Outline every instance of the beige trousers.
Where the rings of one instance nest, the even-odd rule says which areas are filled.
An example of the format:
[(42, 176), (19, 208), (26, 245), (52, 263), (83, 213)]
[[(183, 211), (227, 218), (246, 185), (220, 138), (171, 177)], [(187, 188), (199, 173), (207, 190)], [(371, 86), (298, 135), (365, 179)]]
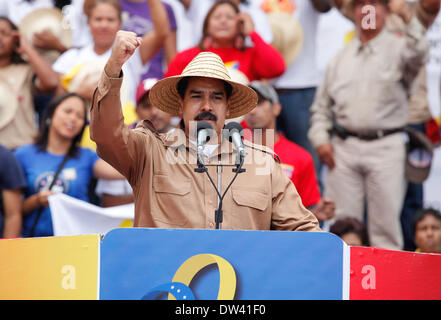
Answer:
[(372, 141), (365, 141), (351, 136), (344, 140), (334, 136), (332, 141), (336, 166), (327, 172), (324, 192), (326, 197), (333, 199), (336, 204), (336, 219), (347, 216), (356, 218), (363, 222), (365, 200), (367, 205), (367, 225), (371, 246), (380, 247), (395, 250), (401, 250), (403, 245), (400, 216), (406, 190), (405, 167), (405, 159), (406, 155), (404, 137), (402, 133), (397, 133)]

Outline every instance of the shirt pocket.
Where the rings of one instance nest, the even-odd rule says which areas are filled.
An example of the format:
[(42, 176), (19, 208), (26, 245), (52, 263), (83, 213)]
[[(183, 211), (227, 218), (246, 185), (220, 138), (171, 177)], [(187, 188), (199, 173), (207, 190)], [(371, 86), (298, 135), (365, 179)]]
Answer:
[(244, 189), (232, 188), (232, 196), (236, 204), (240, 206), (249, 207), (255, 209), (259, 212), (264, 212), (268, 205), (268, 196), (266, 192), (255, 190)]
[(233, 224), (235, 229), (245, 229), (264, 230), (269, 229), (271, 222), (271, 211), (269, 210), (270, 196), (265, 190), (261, 190), (246, 188), (237, 188), (232, 187), (233, 209), (232, 207), (233, 220), (234, 218)]
[(187, 214), (190, 207), (192, 207), (192, 198), (190, 194), (191, 190), (191, 179), (183, 179), (179, 180), (167, 175), (155, 175), (153, 178), (153, 188), (155, 196), (155, 205), (152, 211), (152, 216), (154, 220), (173, 226), (181, 226), (186, 224), (188, 220)]

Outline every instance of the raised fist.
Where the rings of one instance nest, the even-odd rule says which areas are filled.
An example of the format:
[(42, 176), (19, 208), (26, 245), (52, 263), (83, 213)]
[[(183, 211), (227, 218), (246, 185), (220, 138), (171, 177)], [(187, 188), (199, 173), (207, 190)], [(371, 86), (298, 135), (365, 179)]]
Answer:
[(132, 55), (142, 42), (142, 38), (138, 37), (134, 32), (120, 30), (117, 32), (113, 46), (111, 55), (106, 65), (105, 70), (108, 76), (113, 77), (118, 77), (122, 68), (124, 64)]
[(411, 10), (409, 6), (405, 0), (390, 0), (388, 6), (391, 13), (394, 13), (401, 17), (406, 24), (408, 24), (412, 18), (412, 14)]

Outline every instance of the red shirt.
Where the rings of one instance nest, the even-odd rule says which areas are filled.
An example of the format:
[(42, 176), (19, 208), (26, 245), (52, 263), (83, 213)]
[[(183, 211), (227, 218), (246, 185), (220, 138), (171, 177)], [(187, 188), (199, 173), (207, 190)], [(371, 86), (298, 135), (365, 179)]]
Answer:
[[(303, 148), (287, 139), (281, 134), (279, 134), (279, 138), (272, 148), (280, 159), (282, 168), (287, 177), (293, 182), (302, 200), (303, 205), (306, 207), (317, 205), (321, 198), (320, 192), (315, 170), (313, 159), (309, 152)], [(244, 139), (252, 141), (251, 135), (252, 131), (244, 120), (240, 123), (244, 129)]]
[(279, 157), (281, 161), (281, 165), (285, 173), (291, 180), (294, 184), (302, 200), (303, 205), (306, 207), (317, 205), (321, 198), (313, 160), (309, 152), (282, 136), (280, 137), (273, 147), (274, 151)]
[[(227, 48), (211, 48), (205, 51), (213, 52), (220, 56), (227, 67), (237, 69), (245, 74), (250, 81), (262, 79), (268, 79), (277, 77), (283, 74), (286, 68), (284, 60), (280, 53), (274, 48), (263, 40), (256, 32), (251, 32), (250, 37), (253, 42), (254, 46), (246, 48), (243, 52), (233, 47)], [(170, 63), (164, 77), (180, 75), (190, 61), (198, 54), (203, 51), (198, 47), (194, 47), (178, 53)]]

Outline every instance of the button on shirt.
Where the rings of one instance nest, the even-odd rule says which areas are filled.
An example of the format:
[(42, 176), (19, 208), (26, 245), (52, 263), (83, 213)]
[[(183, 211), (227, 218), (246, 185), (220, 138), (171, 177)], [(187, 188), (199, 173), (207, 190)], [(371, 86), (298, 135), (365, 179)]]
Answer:
[[(218, 196), (206, 173), (193, 172), (197, 165), (197, 156), (196, 147), (190, 143), (182, 130), (176, 129), (166, 134), (157, 133), (149, 121), (143, 120), (134, 131), (124, 126), (119, 99), (119, 92), (122, 78), (109, 78), (104, 71), (94, 95), (91, 111), (91, 137), (97, 144), (97, 152), (105, 160), (121, 172), (127, 179), (133, 188), (135, 201), (134, 227), (187, 228), (215, 228), (214, 214), (218, 203)], [(320, 231), (317, 220), (313, 214), (302, 205), (300, 197), (291, 181), (285, 176), (280, 166), (274, 159), (272, 152), (264, 147), (246, 143), (247, 155), (244, 166), (246, 172), (239, 174), (223, 200), (223, 229), (273, 230)], [(218, 180), (218, 162), (225, 164), (234, 164), (236, 152), (227, 140), (223, 139), (220, 145), (205, 161), (210, 175), (217, 186)], [(222, 168), (221, 190), (222, 194), (234, 176), (233, 166)]]
[(314, 146), (317, 147), (329, 141), (329, 132), (332, 128), (334, 119), (341, 127), (351, 131), (361, 133), (368, 131), (403, 127), (407, 124), (408, 116), (408, 101), (409, 89), (418, 72), (428, 58), (429, 44), (424, 34), (425, 30), (417, 19), (413, 18), (407, 26), (404, 33), (392, 33), (385, 28), (375, 38), (364, 44), (357, 37), (352, 41), (335, 56), (329, 64), (322, 84), (319, 88), (311, 109), (312, 116), (310, 129), (308, 135)]

